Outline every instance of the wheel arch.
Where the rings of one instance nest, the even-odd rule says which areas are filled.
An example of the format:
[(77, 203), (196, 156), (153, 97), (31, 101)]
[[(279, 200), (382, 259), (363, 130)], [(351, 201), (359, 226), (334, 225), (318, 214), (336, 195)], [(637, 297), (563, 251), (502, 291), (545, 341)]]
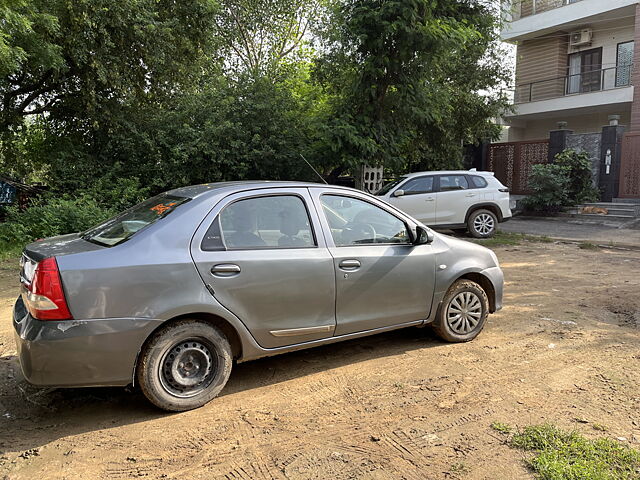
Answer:
[(484, 209), (490, 211), (495, 214), (500, 224), (503, 220), (502, 212), (500, 208), (497, 204), (490, 202), (483, 203), (475, 204), (468, 209), (465, 218), (465, 224), (467, 223), (471, 215), (478, 210)]
[(146, 346), (156, 333), (163, 328), (182, 320), (197, 320), (202, 321), (219, 328), (225, 335), (229, 341), (231, 347), (233, 359), (241, 358), (243, 351), (243, 345), (239, 333), (231, 323), (222, 317), (212, 313), (202, 312), (195, 312), (176, 316), (163, 322), (147, 335), (136, 356), (133, 372), (133, 379), (132, 383), (135, 384), (136, 375), (139, 364), (140, 355)]

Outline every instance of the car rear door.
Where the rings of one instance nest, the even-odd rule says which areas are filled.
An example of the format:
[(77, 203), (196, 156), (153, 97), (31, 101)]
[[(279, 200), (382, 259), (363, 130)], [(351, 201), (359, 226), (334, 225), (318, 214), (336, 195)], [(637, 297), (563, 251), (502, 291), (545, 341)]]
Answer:
[(355, 192), (342, 192), (331, 189), (313, 188), (311, 192), (318, 210), (324, 213), (320, 216), (334, 264), (336, 289), (336, 316), (337, 324), (335, 335), (340, 335), (422, 321), (429, 317), (433, 295), (435, 278), (435, 256), (432, 245), (411, 245), (407, 222), (396, 212), (366, 196), (361, 196)]
[(471, 206), (478, 201), (477, 191), (470, 190), (469, 183), (465, 174), (448, 174), (439, 176), (439, 191), (437, 194), (437, 202), (436, 225), (460, 225), (465, 223), (466, 213)]
[(229, 196), (214, 208), (196, 232), (191, 247), (192, 256), (201, 277), (216, 300), (239, 318), (248, 328), (260, 346), (264, 348), (273, 348), (331, 337), (335, 328), (335, 285), (333, 261), (321, 232), (318, 216), (311, 203), (308, 190), (304, 188), (280, 188), (249, 191)]
[(412, 177), (397, 187), (396, 191), (401, 190), (405, 193), (401, 196), (395, 196), (391, 195), (388, 202), (406, 213), (426, 225), (433, 225), (436, 221), (436, 196), (435, 192), (437, 187), (436, 182), (437, 177), (433, 175), (427, 175), (418, 177)]

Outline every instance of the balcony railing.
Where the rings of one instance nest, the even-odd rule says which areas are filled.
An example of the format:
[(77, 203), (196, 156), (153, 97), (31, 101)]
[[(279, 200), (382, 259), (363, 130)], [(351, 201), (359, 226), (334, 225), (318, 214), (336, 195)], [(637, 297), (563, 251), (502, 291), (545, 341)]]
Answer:
[(583, 0), (506, 0), (504, 4), (507, 16), (507, 21), (515, 21), (525, 17), (562, 7), (571, 4), (576, 3)]
[(523, 84), (517, 85), (515, 89), (514, 104), (520, 104), (552, 99), (566, 96), (577, 95), (626, 87), (632, 85), (632, 79), (633, 65), (626, 65), (616, 67), (594, 70)]

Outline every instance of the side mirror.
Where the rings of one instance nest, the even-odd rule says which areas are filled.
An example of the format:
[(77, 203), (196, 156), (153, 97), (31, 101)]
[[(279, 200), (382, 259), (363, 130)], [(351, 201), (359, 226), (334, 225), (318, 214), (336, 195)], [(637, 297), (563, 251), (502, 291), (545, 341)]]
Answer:
[(393, 192), (393, 196), (396, 197), (400, 197), (405, 195), (405, 194), (404, 190), (397, 190)]
[(421, 226), (417, 226), (415, 231), (415, 235), (413, 245), (422, 245), (429, 244), (433, 242), (434, 238), (433, 232)]

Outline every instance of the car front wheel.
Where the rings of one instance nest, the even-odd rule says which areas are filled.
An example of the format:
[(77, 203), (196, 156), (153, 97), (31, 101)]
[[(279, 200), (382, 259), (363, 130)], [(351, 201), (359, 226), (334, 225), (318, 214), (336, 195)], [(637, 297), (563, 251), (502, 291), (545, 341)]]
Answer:
[(218, 395), (227, 382), (231, 371), (233, 360), (231, 348), (228, 339), (218, 328), (205, 322), (194, 320), (183, 320), (167, 326), (158, 331), (143, 348), (137, 368), (137, 380), (145, 396), (156, 406), (166, 411), (185, 411), (203, 406)]
[(481, 209), (472, 213), (469, 217), (467, 223), (468, 229), (472, 236), (476, 238), (489, 238), (495, 235), (498, 223), (498, 218), (491, 210)]
[(477, 337), (484, 327), (489, 310), (489, 303), (487, 295), (480, 285), (470, 280), (457, 280), (450, 288), (445, 296), (432, 326), (436, 332), (443, 340), (454, 343), (470, 341)]

